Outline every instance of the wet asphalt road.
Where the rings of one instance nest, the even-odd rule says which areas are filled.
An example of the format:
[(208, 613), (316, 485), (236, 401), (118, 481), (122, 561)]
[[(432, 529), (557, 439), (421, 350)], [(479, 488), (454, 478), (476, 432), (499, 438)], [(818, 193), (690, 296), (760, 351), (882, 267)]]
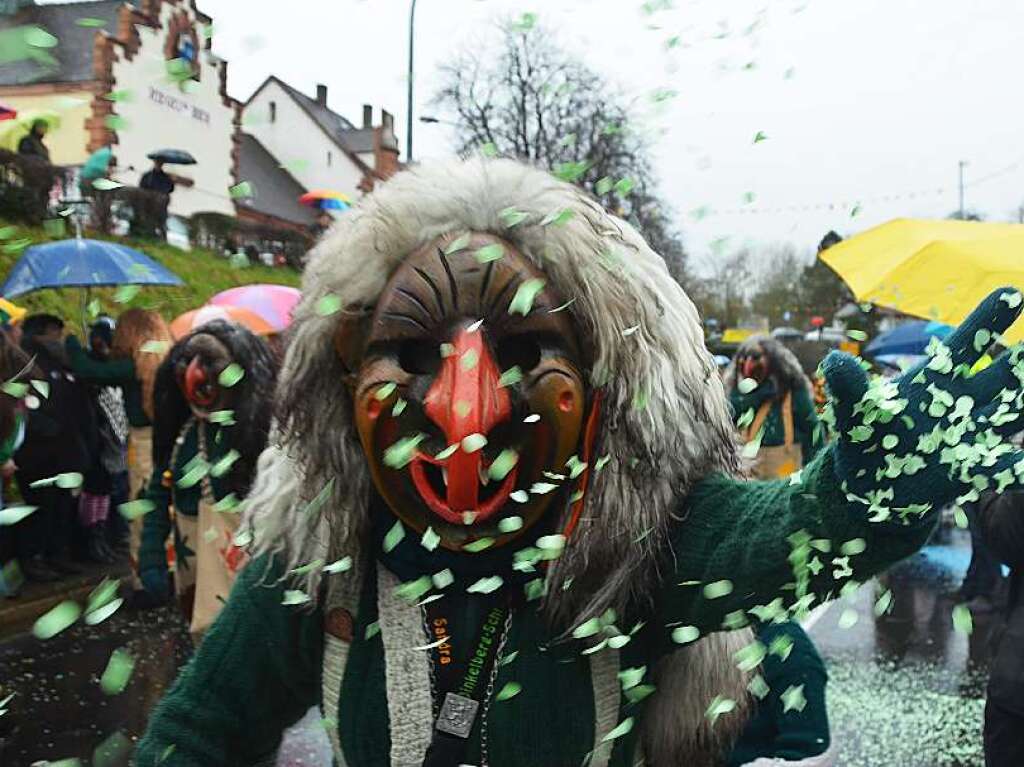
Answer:
[[(879, 583), (866, 584), (852, 599), (838, 602), (812, 617), (811, 631), (830, 673), (829, 705), (834, 741), (839, 749), (839, 764), (848, 767), (911, 767), (980, 766), (983, 699), (989, 652), (989, 635), (997, 619), (977, 615), (970, 637), (954, 631), (951, 618), (952, 601), (943, 595), (959, 583), (970, 555), (967, 536), (957, 530), (950, 541), (932, 545), (885, 575)], [(0, 759), (3, 767), (27, 767), (37, 761), (76, 758), (98, 767), (123, 765), (149, 714), (191, 651), (185, 628), (171, 608), (139, 613), (126, 608), (97, 627), (78, 625), (45, 642), (24, 634), (0, 643), (0, 700), (15, 693), (0, 721), (0, 737), (7, 737)], [(278, 764), (290, 767), (318, 767), (329, 764), (318, 716), (314, 711), (287, 741)], [(125, 647), (137, 661), (130, 683), (121, 695), (107, 697), (97, 684), (113, 650)], [(879, 618), (872, 610), (877, 596), (887, 588), (893, 591), (892, 610)], [(858, 614), (852, 627), (850, 609)]]

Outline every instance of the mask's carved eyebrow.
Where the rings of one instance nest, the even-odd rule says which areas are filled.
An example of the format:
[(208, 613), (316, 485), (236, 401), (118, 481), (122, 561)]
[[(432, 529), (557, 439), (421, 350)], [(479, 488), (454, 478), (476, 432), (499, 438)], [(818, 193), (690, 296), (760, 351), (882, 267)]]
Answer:
[(443, 316), (447, 313), (444, 304), (441, 291), (438, 286), (427, 272), (419, 267), (414, 267), (415, 272), (427, 283), (432, 290), (438, 305), (440, 315)]
[(400, 295), (415, 306), (423, 316), (424, 319), (432, 323), (439, 323), (441, 318), (436, 317), (423, 301), (413, 292), (401, 286), (395, 286), (395, 292)]
[(522, 280), (519, 274), (513, 274), (495, 296), (486, 309), (486, 314), (490, 316), (494, 314), (497, 309), (501, 307), (505, 297), (508, 293), (510, 288), (514, 285), (518, 285)]

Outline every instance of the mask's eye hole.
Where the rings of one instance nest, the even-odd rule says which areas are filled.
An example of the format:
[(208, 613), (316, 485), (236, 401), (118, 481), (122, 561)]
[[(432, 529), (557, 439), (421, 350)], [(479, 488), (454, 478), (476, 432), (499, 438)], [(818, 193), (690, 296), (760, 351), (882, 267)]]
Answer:
[(441, 364), (440, 350), (437, 344), (424, 340), (406, 340), (401, 342), (399, 349), (399, 364), (405, 372), (415, 375), (434, 375), (440, 370)]
[(528, 372), (539, 364), (541, 357), (541, 348), (533, 337), (526, 335), (513, 335), (501, 339), (497, 346), (497, 355), (500, 368), (503, 372), (514, 366), (518, 366), (522, 372)]

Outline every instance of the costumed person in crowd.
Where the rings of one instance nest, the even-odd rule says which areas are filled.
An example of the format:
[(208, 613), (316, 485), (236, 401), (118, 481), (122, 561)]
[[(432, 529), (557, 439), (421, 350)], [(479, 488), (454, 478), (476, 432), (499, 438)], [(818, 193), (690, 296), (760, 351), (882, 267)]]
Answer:
[(1001, 561), (1010, 568), (1008, 596), (1003, 624), (991, 663), (986, 699), (984, 733), (985, 767), (1013, 767), (1024, 764), (1024, 492), (1018, 489), (1004, 494), (987, 493), (976, 507), (973, 523), (979, 528), (982, 540)]
[[(399, 173), (349, 211), (310, 255), (277, 392), (276, 423), (248, 499), (243, 531), (252, 533), (252, 556), (203, 644), (152, 716), (135, 763), (170, 767), (251, 764), (275, 750), (282, 729), (319, 704), (339, 763), (360, 766), (481, 764), (508, 767), (547, 765), (712, 765), (726, 758), (750, 711), (750, 673), (737, 667), (735, 654), (752, 644), (749, 614), (768, 620), (801, 612), (910, 554), (926, 541), (941, 506), (978, 480), (1010, 474), (1024, 455), (999, 441), (1004, 429), (989, 414), (1022, 406), (1013, 352), (973, 379), (951, 374), (973, 358), (976, 331), (1003, 332), (1020, 312), (1021, 294), (1009, 289), (995, 293), (950, 337), (941, 363), (871, 390), (856, 359), (836, 353), (824, 362), (834, 407), (835, 437), (794, 480), (746, 481), (728, 404), (694, 306), (638, 232), (573, 185), (509, 160), (476, 160), (423, 165)], [(915, 452), (919, 439), (953, 416), (986, 433), (951, 473), (946, 450)], [(928, 410), (937, 387), (974, 404), (962, 412)], [(915, 463), (908, 471), (884, 472), (887, 457)]]
[[(72, 334), (66, 340), (66, 349), (76, 375), (92, 384), (115, 385), (122, 387), (129, 426), (128, 450), (129, 497), (135, 499), (145, 492), (153, 472), (152, 453), (153, 393), (157, 369), (174, 341), (167, 323), (157, 312), (140, 309), (128, 309), (119, 316), (113, 337), (110, 359), (104, 361), (90, 356)], [(144, 601), (141, 583), (138, 579), (138, 553), (143, 520), (137, 516), (129, 524), (129, 554), (133, 569), (132, 584), (137, 596)]]
[[(79, 500), (79, 522), (85, 532), (85, 552), (87, 557), (95, 562), (111, 563), (117, 560), (117, 555), (108, 542), (111, 505), (117, 486), (127, 472), (127, 443), (129, 427), (122, 390), (119, 386), (89, 384), (87, 388), (93, 410), (95, 426), (88, 452), (89, 463), (84, 475), (83, 488)], [(113, 342), (114, 322), (111, 318), (100, 318), (89, 329), (89, 356), (96, 361), (108, 360)]]
[(754, 463), (753, 471), (756, 476), (765, 479), (788, 476), (810, 461), (819, 446), (815, 444), (815, 435), (819, 422), (813, 402), (812, 388), (795, 355), (776, 339), (758, 335), (745, 340), (738, 350), (724, 377), (724, 383), (729, 396), (734, 418), (744, 443), (760, 440)]
[(205, 324), (175, 344), (158, 372), (154, 396), (156, 416), (153, 435), (154, 470), (146, 497), (154, 506), (145, 514), (140, 553), (140, 576), (145, 587), (156, 601), (165, 601), (169, 592), (166, 541), (173, 528), (175, 594), (197, 643), (228, 597), (236, 573), (245, 560), (245, 551), (234, 543), (242, 502), (250, 489), (258, 457), (267, 443), (277, 366), (265, 341), (239, 325), (218, 320)]
[(18, 486), (25, 505), (36, 507), (35, 511), (14, 526), (21, 569), (29, 580), (45, 582), (59, 580), (62, 576), (82, 573), (81, 569), (70, 561), (79, 487), (67, 482), (56, 483), (57, 476), (83, 474), (88, 462), (86, 439), (92, 427), (88, 394), (72, 373), (62, 340), (64, 324), (60, 318), (45, 313), (28, 316), (22, 323), (22, 348), (35, 362), (40, 380), (45, 382), (45, 392), (28, 393), (36, 407), (29, 409), (24, 441), (14, 458)]
[(836, 749), (832, 747), (826, 701), (827, 671), (813, 642), (796, 620), (755, 622), (756, 642), (741, 661), (752, 666), (761, 660), (757, 673), (759, 678), (750, 686), (755, 699), (753, 712), (726, 762), (727, 767), (831, 767), (836, 761)]

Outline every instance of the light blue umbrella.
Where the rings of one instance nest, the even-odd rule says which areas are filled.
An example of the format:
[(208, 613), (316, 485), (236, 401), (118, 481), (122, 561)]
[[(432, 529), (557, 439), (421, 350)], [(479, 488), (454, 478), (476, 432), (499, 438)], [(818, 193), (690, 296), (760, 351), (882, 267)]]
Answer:
[(182, 280), (165, 267), (135, 249), (113, 242), (75, 238), (28, 247), (15, 265), (0, 290), (0, 296), (11, 298), (40, 289), (79, 287), (85, 288), (133, 284), (140, 285), (183, 286)]

